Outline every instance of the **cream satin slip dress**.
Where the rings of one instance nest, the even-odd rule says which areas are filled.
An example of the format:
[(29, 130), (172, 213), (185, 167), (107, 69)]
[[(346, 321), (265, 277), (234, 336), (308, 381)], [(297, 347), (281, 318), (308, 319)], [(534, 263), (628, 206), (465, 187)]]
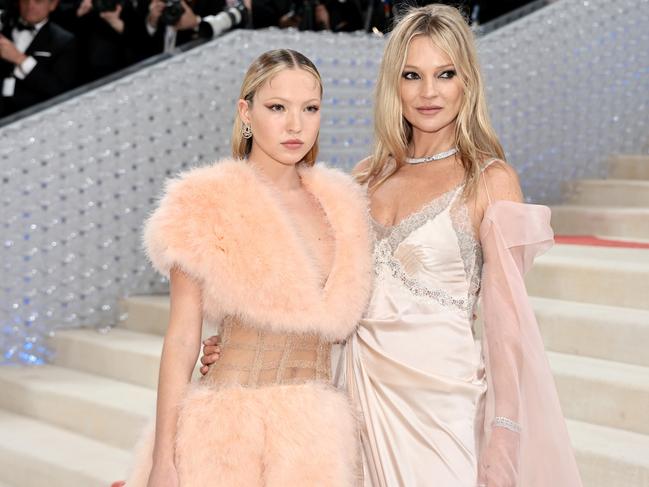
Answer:
[(356, 334), (348, 340), (345, 350), (345, 379), (353, 399), (362, 410), (364, 425), (362, 436), (365, 485), (373, 487), (476, 487), (477, 443), (476, 425), (481, 422), (481, 401), (487, 388), (479, 342), (473, 334), (473, 313), (480, 285), (482, 262), (481, 247), (474, 234), (466, 205), (462, 196), (463, 184), (439, 196), (394, 226), (384, 227), (375, 222), (375, 282), (370, 304)]

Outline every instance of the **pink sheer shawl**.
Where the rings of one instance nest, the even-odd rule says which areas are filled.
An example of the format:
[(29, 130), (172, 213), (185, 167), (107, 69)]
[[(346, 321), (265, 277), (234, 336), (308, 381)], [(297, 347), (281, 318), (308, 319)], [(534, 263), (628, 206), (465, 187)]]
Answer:
[[(509, 201), (497, 201), (488, 207), (480, 227), (480, 236), (484, 257), (482, 285), (483, 348), (488, 384), (486, 397), (484, 425), (480, 440), (481, 451), (490, 451), (491, 459), (510, 470), (516, 478), (516, 487), (578, 487), (582, 485), (554, 383), (536, 320), (525, 289), (524, 275), (530, 268), (535, 257), (549, 249), (553, 243), (553, 234), (550, 224), (550, 209), (544, 206), (525, 204)], [(502, 428), (491, 428), (492, 421), (497, 415), (519, 422), (522, 428), (520, 436)]]

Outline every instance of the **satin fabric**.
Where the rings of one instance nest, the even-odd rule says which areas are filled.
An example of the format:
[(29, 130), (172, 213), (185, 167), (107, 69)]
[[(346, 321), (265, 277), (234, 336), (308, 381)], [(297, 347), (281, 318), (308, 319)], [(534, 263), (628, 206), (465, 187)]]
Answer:
[[(506, 201), (491, 203), (480, 226), (480, 241), (473, 238), (467, 208), (458, 198), (461, 188), (440, 197), (393, 228), (376, 227), (375, 282), (369, 307), (358, 329), (344, 348), (336, 375), (339, 384), (347, 388), (362, 417), (361, 436), (365, 487), (433, 486), (438, 487), (476, 487), (478, 464), (495, 466), (517, 487), (578, 487), (582, 484), (538, 327), (522, 279), (536, 256), (550, 248), (553, 242), (549, 208)], [(502, 430), (504, 434), (493, 435), (491, 423), (495, 416), (505, 416), (521, 423), (521, 436)], [(482, 288), (482, 345), (473, 335), (477, 291)], [(503, 477), (491, 476), (485, 485), (502, 485)]]
[(486, 382), (479, 344), (472, 333), (473, 291), (470, 286), (480, 268), (480, 248), (471, 236), (468, 215), (460, 200), (460, 187), (427, 204), (423, 209), (392, 228), (378, 228), (375, 252), (375, 282), (370, 304), (356, 334), (349, 340), (345, 351), (347, 386), (363, 417), (362, 440), (364, 463), (364, 479), (366, 487), (428, 486), (449, 487), (475, 487), (477, 474), (477, 434)]

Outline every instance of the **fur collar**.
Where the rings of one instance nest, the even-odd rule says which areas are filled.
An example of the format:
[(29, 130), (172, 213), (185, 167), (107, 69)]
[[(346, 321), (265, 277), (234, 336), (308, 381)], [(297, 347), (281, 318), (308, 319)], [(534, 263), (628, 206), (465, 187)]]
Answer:
[(176, 265), (202, 283), (204, 312), (212, 319), (219, 319), (226, 315), (236, 315), (252, 325), (282, 331), (318, 333), (332, 339), (342, 339), (353, 331), (365, 308), (370, 293), (372, 264), (368, 209), (365, 193), (348, 175), (322, 165), (299, 169), (303, 184), (320, 203), (330, 223), (335, 239), (334, 264), (323, 288), (321, 281), (321, 271), (305, 247), (289, 215), (283, 208), (278, 193), (254, 168), (242, 161), (225, 160), (209, 166), (191, 170), (168, 182), (165, 193), (158, 208), (146, 223), (144, 234), (145, 249), (155, 268), (167, 276), (171, 267)]

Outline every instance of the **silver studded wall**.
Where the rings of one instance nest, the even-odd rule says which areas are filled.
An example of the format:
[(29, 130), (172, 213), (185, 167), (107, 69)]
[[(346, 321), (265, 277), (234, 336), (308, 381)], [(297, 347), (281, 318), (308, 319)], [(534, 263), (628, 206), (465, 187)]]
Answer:
[[(59, 327), (106, 326), (118, 322), (117, 299), (130, 294), (165, 291), (167, 284), (153, 273), (140, 249), (140, 226), (159, 195), (165, 179), (183, 169), (229, 155), (229, 139), (239, 85), (246, 67), (255, 56), (269, 48), (288, 47), (302, 51), (318, 65), (325, 81), (321, 159), (348, 169), (368, 153), (371, 143), (371, 97), (384, 39), (363, 35), (319, 34), (267, 30), (234, 32), (201, 47), (4, 128), (0, 130), (2, 281), (0, 285), (0, 349), (3, 363), (41, 363), (50, 356), (45, 338)], [(479, 51), (487, 85), (492, 118), (512, 164), (517, 167), (528, 199), (541, 202), (558, 201), (560, 180), (604, 176), (607, 153), (640, 151), (649, 140), (649, 49), (649, 0), (563, 0), (481, 39)]]

